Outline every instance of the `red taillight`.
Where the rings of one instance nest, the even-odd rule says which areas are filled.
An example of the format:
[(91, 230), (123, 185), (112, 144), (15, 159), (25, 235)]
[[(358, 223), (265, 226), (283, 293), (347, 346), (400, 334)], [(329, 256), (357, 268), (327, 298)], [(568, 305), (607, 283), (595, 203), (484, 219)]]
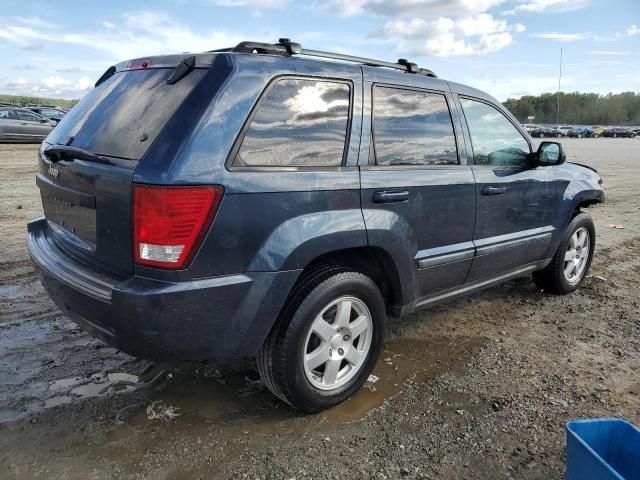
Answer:
[(193, 257), (217, 210), (223, 195), (223, 188), (219, 186), (174, 187), (135, 185), (133, 193), (133, 209), (134, 219), (133, 224), (134, 256), (137, 264), (176, 269), (181, 268)]

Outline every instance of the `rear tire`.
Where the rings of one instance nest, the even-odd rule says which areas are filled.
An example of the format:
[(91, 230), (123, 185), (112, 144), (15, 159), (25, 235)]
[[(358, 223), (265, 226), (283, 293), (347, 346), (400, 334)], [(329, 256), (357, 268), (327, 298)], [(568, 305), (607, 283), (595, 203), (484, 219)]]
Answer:
[(383, 296), (375, 282), (366, 275), (339, 267), (326, 266), (304, 276), (294, 289), (278, 321), (256, 357), (259, 373), (272, 393), (291, 406), (308, 413), (316, 413), (342, 403), (354, 394), (364, 383), (373, 369), (381, 351), (384, 340), (386, 314)]
[(567, 228), (564, 236), (550, 264), (543, 269), (533, 273), (533, 279), (538, 287), (549, 293), (564, 295), (573, 292), (580, 286), (588, 272), (591, 264), (595, 247), (596, 234), (594, 225), (590, 215), (583, 213), (579, 213), (572, 219)]

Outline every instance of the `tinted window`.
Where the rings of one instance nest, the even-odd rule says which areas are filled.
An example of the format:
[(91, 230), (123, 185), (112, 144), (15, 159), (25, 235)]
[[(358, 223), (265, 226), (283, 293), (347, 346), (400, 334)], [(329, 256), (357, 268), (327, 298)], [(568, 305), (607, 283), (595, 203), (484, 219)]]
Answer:
[(374, 87), (374, 137), (377, 165), (418, 164), (416, 165), (445, 165), (458, 163), (455, 139), (449, 109), (444, 95), (384, 87)]
[(529, 146), (526, 140), (510, 121), (497, 109), (487, 104), (477, 101), (460, 98), (471, 137), (475, 164), (482, 165), (507, 166), (526, 166), (529, 162)]
[(339, 166), (342, 162), (349, 117), (350, 99), (350, 89), (348, 85), (336, 82), (289, 78), (278, 80), (266, 93), (261, 100), (257, 111), (246, 133), (234, 162), (237, 166)]
[(13, 118), (13, 117), (10, 110), (0, 110), (0, 118), (7, 119), (9, 119)]
[(19, 110), (15, 112), (19, 120), (30, 121), (39, 121), (43, 119), (43, 117), (42, 117), (30, 112), (22, 111)]
[[(148, 69), (120, 72), (115, 74), (99, 86), (90, 90), (85, 96), (60, 122), (46, 140), (51, 143), (65, 144), (70, 136), (74, 136), (73, 146), (86, 149), (95, 153), (130, 159), (140, 159), (157, 136), (167, 121), (206, 73), (205, 69), (196, 69), (173, 85), (166, 84), (174, 69)], [(148, 138), (144, 141), (140, 140), (143, 135)]]

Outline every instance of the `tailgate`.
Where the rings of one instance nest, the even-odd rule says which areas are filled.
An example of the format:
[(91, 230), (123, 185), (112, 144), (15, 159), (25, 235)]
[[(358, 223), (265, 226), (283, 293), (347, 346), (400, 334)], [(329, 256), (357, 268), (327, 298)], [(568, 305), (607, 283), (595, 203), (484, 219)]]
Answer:
[(40, 189), (44, 213), (53, 239), (59, 247), (86, 263), (121, 274), (133, 271), (131, 243), (131, 185), (135, 164), (129, 161), (113, 158), (111, 166), (83, 160), (62, 161), (52, 164), (42, 161), (35, 181)]
[[(169, 67), (117, 72), (85, 96), (47, 137), (39, 153), (39, 170), (36, 180), (41, 192), (42, 204), (51, 237), (60, 248), (86, 264), (119, 274), (126, 274), (133, 271), (133, 258), (131, 232), (132, 177), (138, 164), (170, 118), (206, 73), (206, 69), (195, 69), (175, 84), (166, 82), (175, 69)], [(71, 154), (61, 157), (47, 153), (47, 148), (61, 145), (100, 155), (101, 161)]]

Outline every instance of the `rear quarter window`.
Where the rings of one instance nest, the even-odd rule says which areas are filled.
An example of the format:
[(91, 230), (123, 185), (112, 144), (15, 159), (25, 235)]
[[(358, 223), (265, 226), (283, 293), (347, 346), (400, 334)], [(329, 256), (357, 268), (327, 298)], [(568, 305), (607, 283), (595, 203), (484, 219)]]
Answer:
[(168, 86), (167, 81), (174, 69), (149, 69), (119, 72), (91, 91), (66, 115), (48, 137), (47, 142), (55, 144), (66, 144), (69, 138), (74, 136), (72, 146), (81, 148), (100, 154), (134, 160), (140, 160), (166, 123), (187, 96), (204, 76), (207, 70), (201, 69), (194, 70), (175, 84)]
[(342, 165), (350, 116), (351, 92), (350, 83), (306, 78), (281, 78), (272, 83), (263, 95), (245, 133), (232, 166), (249, 167), (333, 167)]

